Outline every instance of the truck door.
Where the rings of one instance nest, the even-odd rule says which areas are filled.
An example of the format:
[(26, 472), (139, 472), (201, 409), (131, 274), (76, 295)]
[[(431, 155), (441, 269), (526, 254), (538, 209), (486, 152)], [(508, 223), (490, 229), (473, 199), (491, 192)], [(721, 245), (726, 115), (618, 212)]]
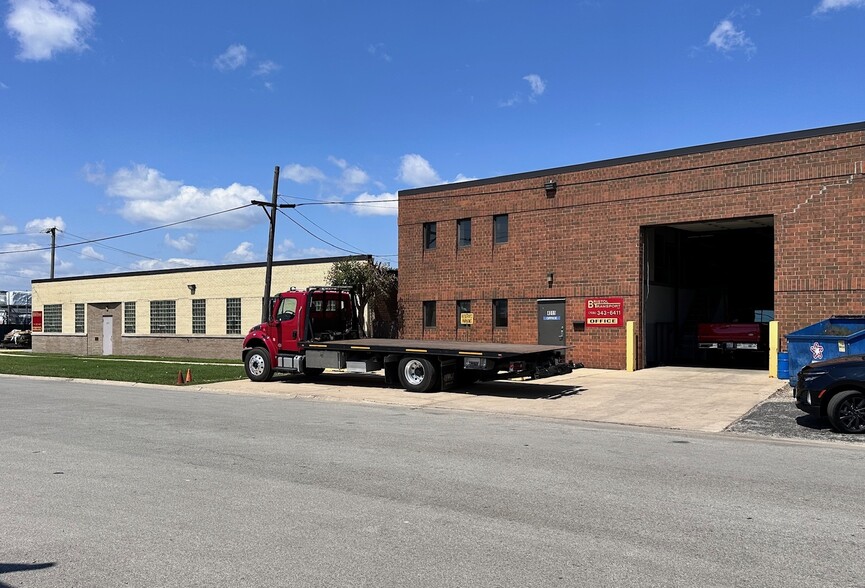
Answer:
[(566, 344), (565, 339), (565, 301), (562, 299), (543, 299), (538, 301), (538, 344), (545, 345), (554, 345), (563, 346)]
[(299, 352), (299, 347), (298, 342), (301, 335), (301, 320), (302, 320), (299, 301), (294, 293), (289, 293), (280, 300), (275, 312), (274, 318), (277, 324), (277, 346), (279, 351), (284, 352)]

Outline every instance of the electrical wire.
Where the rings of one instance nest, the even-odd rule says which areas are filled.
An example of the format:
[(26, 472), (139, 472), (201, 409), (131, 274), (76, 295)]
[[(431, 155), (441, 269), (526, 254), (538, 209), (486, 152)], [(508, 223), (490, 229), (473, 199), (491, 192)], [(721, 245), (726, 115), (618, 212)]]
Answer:
[[(162, 225), (116, 235), (101, 238), (85, 240), (80, 242), (61, 245), (55, 245), (55, 248), (63, 248), (94, 243), (126, 237), (174, 226), (207, 218), (235, 211), (253, 206), (253, 203), (244, 205), (196, 217)], [(25, 253), (50, 250), (52, 246), (37, 248), (15, 251), (0, 251), (0, 255), (4, 255), (12, 253)]]
[(289, 216), (282, 209), (277, 209), (280, 213), (291, 221), (305, 232), (314, 238), (334, 248), (344, 252), (359, 255), (363, 255), (363, 253), (359, 251), (351, 250), (344, 248), (329, 242), (316, 235), (294, 219)]
[[(121, 253), (132, 256), (150, 260), (155, 261), (160, 261), (159, 259), (136, 253), (117, 248), (112, 246), (101, 243), (93, 243), (98, 247), (112, 250)], [(65, 230), (60, 231), (78, 239), (85, 239), (87, 238), (77, 235)]]

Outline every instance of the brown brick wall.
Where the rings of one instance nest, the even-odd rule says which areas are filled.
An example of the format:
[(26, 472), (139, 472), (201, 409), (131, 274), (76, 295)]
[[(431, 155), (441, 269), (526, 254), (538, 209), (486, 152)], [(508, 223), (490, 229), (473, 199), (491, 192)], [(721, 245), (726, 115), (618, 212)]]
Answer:
[[(197, 336), (193, 337), (141, 335), (124, 335), (113, 338), (114, 355), (137, 355), (209, 359), (235, 359), (240, 361), (243, 340), (243, 336)], [(92, 341), (96, 336), (52, 334), (33, 334), (33, 352), (81, 355), (102, 355), (101, 342)]]
[[(399, 292), (405, 315), (403, 336), (448, 339), (455, 338), (456, 300), (471, 299), (476, 323), (460, 338), (519, 343), (537, 343), (537, 299), (566, 298), (566, 323), (570, 358), (592, 367), (625, 368), (625, 328), (571, 331), (572, 322), (584, 319), (585, 298), (619, 296), (625, 299), (625, 319), (641, 324), (641, 226), (771, 215), (775, 220), (775, 310), (783, 334), (834, 314), (865, 314), (865, 179), (862, 174), (865, 157), (865, 130), (857, 130), (763, 144), (739, 146), (571, 171), (554, 170), (534, 176), (399, 195)], [(508, 329), (492, 329), (491, 302), (496, 297), (510, 300)], [(492, 215), (509, 213), (510, 237), (508, 244), (492, 244)], [(422, 332), (421, 302), (438, 300), (438, 328)], [(455, 220), (460, 218), (472, 218), (472, 246), (457, 249)], [(422, 241), (422, 223), (438, 222), (437, 248), (424, 251)], [(548, 177), (558, 182), (555, 197), (548, 199), (542, 186)], [(554, 272), (553, 287), (547, 287), (547, 272)]]

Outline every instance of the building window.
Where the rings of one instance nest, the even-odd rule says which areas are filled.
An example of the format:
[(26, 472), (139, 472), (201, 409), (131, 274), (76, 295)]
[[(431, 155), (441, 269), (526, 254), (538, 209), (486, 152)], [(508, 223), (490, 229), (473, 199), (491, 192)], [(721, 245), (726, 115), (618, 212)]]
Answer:
[(509, 219), (507, 214), (493, 216), (493, 221), (494, 243), (497, 244), (507, 243), (509, 236)]
[(423, 321), (424, 327), (436, 327), (436, 301), (423, 301)]
[(241, 334), (241, 298), (228, 298), (226, 301), (226, 334)]
[(508, 327), (508, 301), (505, 299), (495, 299), (493, 302), (493, 318), (495, 327)]
[(134, 334), (136, 331), (136, 302), (124, 302), (124, 332), (128, 334)]
[(457, 237), (458, 247), (467, 247), (471, 245), (471, 219), (459, 219), (457, 222)]
[(423, 223), (423, 240), (425, 249), (435, 249), (437, 240), (437, 223), (435, 222)]
[(176, 331), (176, 324), (175, 301), (171, 300), (150, 301), (150, 332), (154, 334), (174, 334)]
[(192, 334), (206, 334), (206, 299), (194, 299), (192, 302)]
[(52, 304), (43, 306), (43, 332), (48, 333), (58, 333), (62, 332), (62, 304)]
[(457, 327), (468, 327), (472, 324), (471, 309), (471, 301), (467, 300), (459, 300), (457, 303)]
[(75, 306), (75, 333), (85, 333), (85, 305), (76, 303)]

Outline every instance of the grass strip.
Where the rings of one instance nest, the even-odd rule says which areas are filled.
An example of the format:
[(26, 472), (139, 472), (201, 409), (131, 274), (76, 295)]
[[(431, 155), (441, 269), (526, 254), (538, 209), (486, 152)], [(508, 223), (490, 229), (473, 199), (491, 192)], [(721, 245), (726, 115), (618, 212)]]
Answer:
[(2, 353), (0, 357), (0, 374), (6, 374), (104, 380), (169, 385), (177, 383), (178, 373), (185, 382), (187, 370), (191, 371), (192, 383), (200, 384), (245, 379), (244, 369), (236, 361), (165, 358), (155, 358), (140, 362), (141, 358), (120, 358), (84, 357), (54, 354)]

